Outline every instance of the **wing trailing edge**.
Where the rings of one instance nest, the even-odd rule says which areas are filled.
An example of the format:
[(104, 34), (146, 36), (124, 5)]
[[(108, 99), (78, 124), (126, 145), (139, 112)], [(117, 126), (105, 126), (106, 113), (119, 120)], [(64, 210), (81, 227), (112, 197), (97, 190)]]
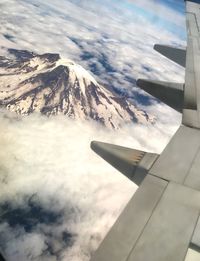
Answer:
[(183, 108), (184, 96), (184, 84), (177, 83), (171, 82), (158, 81), (154, 80), (138, 79), (137, 81), (137, 85), (142, 89), (153, 96), (157, 98), (166, 104), (179, 112), (182, 112)]
[(156, 154), (150, 153), (124, 147), (106, 143), (96, 141), (92, 141), (91, 143), (91, 147), (93, 151), (94, 151), (105, 160), (131, 180), (138, 185), (140, 185), (149, 170), (157, 158), (159, 156)]
[(183, 67), (187, 66), (186, 65), (186, 50), (166, 45), (155, 44), (154, 47), (155, 50), (163, 55), (169, 59), (182, 66)]

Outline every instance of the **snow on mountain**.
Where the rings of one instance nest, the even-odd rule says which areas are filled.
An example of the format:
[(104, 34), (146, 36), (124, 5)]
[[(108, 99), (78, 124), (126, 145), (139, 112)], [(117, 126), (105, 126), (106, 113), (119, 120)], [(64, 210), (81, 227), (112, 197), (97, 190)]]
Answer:
[(123, 123), (137, 122), (144, 123), (153, 122), (154, 118), (145, 112), (140, 110), (123, 97), (117, 96), (97, 82), (92, 75), (79, 65), (70, 60), (60, 58), (59, 54), (52, 54), (48, 53), (40, 55), (28, 51), (9, 49), (9, 52), (12, 57), (8, 57), (0, 56), (0, 105), (19, 114), (27, 115), (33, 112), (40, 112), (48, 116), (63, 114), (71, 118), (84, 120), (91, 119), (97, 121), (110, 128), (118, 129)]

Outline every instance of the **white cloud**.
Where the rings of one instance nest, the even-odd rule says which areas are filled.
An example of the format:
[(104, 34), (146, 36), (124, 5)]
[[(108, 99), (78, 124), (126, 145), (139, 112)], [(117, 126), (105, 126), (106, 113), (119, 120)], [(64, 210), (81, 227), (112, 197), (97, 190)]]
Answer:
[[(90, 254), (95, 250), (102, 239), (136, 189), (135, 185), (129, 181), (91, 151), (89, 147), (90, 140), (95, 139), (155, 152), (161, 152), (180, 122), (180, 115), (171, 110), (166, 106), (153, 102), (151, 106), (145, 109), (157, 116), (157, 123), (153, 126), (149, 125), (145, 126), (140, 125), (126, 126), (122, 130), (114, 132), (102, 129), (89, 123), (74, 122), (63, 117), (47, 118), (35, 114), (23, 119), (1, 111), (0, 140), (0, 177), (1, 186), (0, 195), (0, 205), (8, 210), (17, 211), (15, 225), (9, 225), (9, 212), (1, 217), (0, 232), (0, 247), (4, 249), (9, 261), (20, 260), (40, 260), (49, 261), (56, 260), (58, 256), (62, 260), (89, 261)], [(2, 0), (0, 4), (1, 11), (0, 22), (0, 47), (1, 53), (5, 53), (4, 47), (9, 47), (34, 51), (41, 53), (48, 52), (56, 52), (79, 63), (88, 69), (92, 70), (92, 66), (96, 66), (96, 73), (100, 80), (120, 88), (132, 88), (135, 84), (129, 82), (126, 77), (133, 78), (143, 77), (182, 81), (184, 77), (184, 70), (157, 54), (152, 48), (154, 43), (164, 43), (169, 44), (174, 42), (178, 45), (186, 44), (178, 36), (147, 22), (146, 18), (139, 16), (133, 16), (130, 10), (123, 9), (106, 0), (101, 5), (99, 1), (69, 1), (64, 0), (43, 2), (39, 0), (28, 1), (20, 0)], [(23, 212), (25, 216), (32, 215), (30, 222), (34, 224), (29, 232), (22, 226), (23, 220)], [(36, 213), (30, 212), (33, 207), (42, 212), (41, 217), (52, 217), (54, 221), (50, 222), (43, 222)], [(141, 6), (149, 1), (134, 2)], [(178, 17), (178, 24), (182, 23), (182, 17)], [(90, 59), (83, 59), (83, 55), (89, 55)], [(67, 242), (72, 245), (67, 248)]]
[[(110, 86), (127, 89), (131, 89), (134, 83), (130, 81), (142, 76), (154, 78), (161, 78), (165, 80), (183, 81), (184, 73), (183, 69), (159, 55), (153, 49), (154, 43), (163, 43), (167, 44), (174, 43), (178, 45), (186, 45), (183, 40), (163, 27), (159, 28), (157, 24), (153, 24), (148, 19), (135, 12), (134, 8), (130, 10), (123, 6), (123, 2), (118, 6), (114, 1), (71, 1), (67, 0), (42, 2), (41, 0), (25, 1), (9, 0), (1, 3), (0, 32), (10, 39), (11, 43), (20, 49), (26, 49), (40, 53), (49, 52), (59, 53), (64, 57), (69, 58), (79, 63), (85, 68), (95, 73), (99, 80)], [(142, 7), (151, 5), (151, 10), (154, 10), (156, 6), (163, 10), (168, 14), (171, 12), (171, 16), (175, 16), (172, 10), (158, 3), (150, 1), (133, 2)], [(179, 15), (175, 21), (184, 20), (184, 16)], [(5, 46), (5, 42), (0, 41), (0, 45)]]
[(167, 6), (164, 3), (164, 1), (148, 0), (149, 1), (143, 0), (130, 0), (128, 1), (132, 2), (139, 7), (140, 7), (150, 12), (156, 13), (156, 16), (161, 17), (159, 18), (167, 20), (170, 22), (180, 27), (185, 28), (185, 18), (181, 13), (176, 10), (177, 5), (179, 5), (181, 4), (176, 1), (172, 2), (173, 9)]
[[(86, 261), (97, 247), (104, 236), (136, 189), (135, 185), (92, 152), (89, 146), (91, 140), (95, 139), (152, 151), (161, 151), (177, 127), (177, 121), (171, 126), (164, 126), (159, 120), (155, 126), (149, 125), (145, 126), (135, 125), (127, 127), (115, 132), (109, 131), (89, 123), (77, 122), (67, 119), (63, 116), (48, 118), (36, 114), (23, 118), (11, 113), (1, 112), (1, 124), (0, 153), (1, 177), (0, 206), (6, 212), (1, 216), (0, 235), (0, 247), (4, 249), (6, 257), (11, 261), (17, 259), (22, 260), (57, 260), (58, 256), (62, 260), (69, 260)], [(64, 239), (63, 232), (68, 236)]]

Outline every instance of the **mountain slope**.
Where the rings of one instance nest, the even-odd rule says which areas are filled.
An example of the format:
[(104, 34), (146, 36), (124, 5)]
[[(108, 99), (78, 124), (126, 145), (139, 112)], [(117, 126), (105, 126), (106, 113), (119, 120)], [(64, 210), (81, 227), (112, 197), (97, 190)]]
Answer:
[(153, 118), (143, 111), (139, 110), (126, 99), (116, 96), (101, 85), (97, 83), (93, 76), (80, 66), (69, 60), (62, 60), (58, 54), (53, 54), (47, 53), (42, 55), (38, 55), (32, 52), (10, 49), (9, 51), (13, 58), (7, 58), (0, 55), (0, 105), (19, 114), (27, 115), (35, 111), (49, 116), (63, 114), (75, 119), (82, 119), (80, 120), (91, 119), (97, 121), (110, 128), (118, 129), (122, 124), (134, 121), (144, 123), (153, 121)]

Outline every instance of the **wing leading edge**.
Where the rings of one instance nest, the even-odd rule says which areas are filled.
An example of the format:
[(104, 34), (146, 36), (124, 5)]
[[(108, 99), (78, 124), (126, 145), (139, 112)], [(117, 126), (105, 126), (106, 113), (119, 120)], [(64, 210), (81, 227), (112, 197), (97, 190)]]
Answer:
[(179, 49), (167, 46), (156, 45), (155, 49), (178, 64), (185, 67), (185, 83), (181, 84), (156, 81), (138, 80), (138, 85), (146, 91), (178, 111), (182, 112), (182, 123), (178, 130), (160, 156), (125, 148), (119, 146), (97, 142), (93, 142), (91, 146), (94, 151), (133, 181), (137, 182), (140, 169), (142, 169), (141, 175), (138, 183), (139, 187), (134, 195), (91, 259), (92, 261), (181, 261), (200, 260), (200, 140), (200, 22), (200, 1), (186, 1), (187, 38), (187, 50)]

